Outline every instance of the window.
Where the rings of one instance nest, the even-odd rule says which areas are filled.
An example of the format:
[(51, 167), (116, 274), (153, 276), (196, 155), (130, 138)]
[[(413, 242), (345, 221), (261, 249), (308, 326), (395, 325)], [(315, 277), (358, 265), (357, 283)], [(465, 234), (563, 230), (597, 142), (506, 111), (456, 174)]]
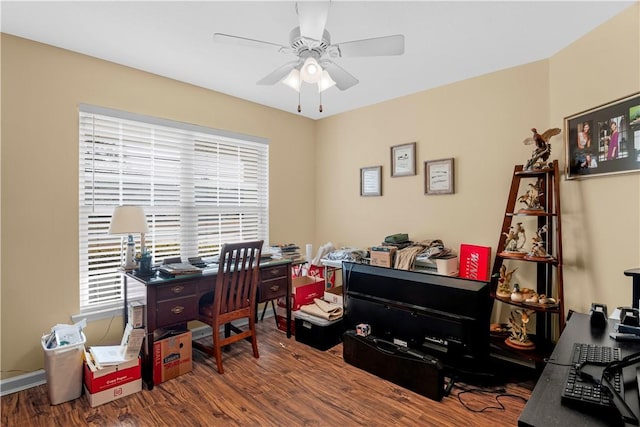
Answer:
[[(123, 262), (123, 236), (109, 235), (108, 230), (114, 207), (121, 205), (138, 205), (144, 207), (150, 231), (145, 235), (146, 245), (157, 263), (168, 257), (212, 256), (218, 253), (221, 245), (226, 242), (261, 239), (268, 243), (268, 143), (264, 139), (86, 105), (81, 105), (79, 115), (79, 148), (80, 310), (84, 312), (121, 306), (123, 299), (123, 286), (120, 268)], [(136, 238), (136, 251), (140, 251), (139, 234)], [(135, 290), (130, 290), (130, 297), (136, 298)]]

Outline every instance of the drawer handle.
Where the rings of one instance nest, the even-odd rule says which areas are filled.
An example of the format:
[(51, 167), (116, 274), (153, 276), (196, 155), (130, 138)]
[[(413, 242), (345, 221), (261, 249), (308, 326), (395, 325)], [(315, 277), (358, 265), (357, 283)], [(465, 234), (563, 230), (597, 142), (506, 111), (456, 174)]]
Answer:
[(173, 314), (179, 314), (183, 312), (184, 311), (184, 307), (182, 306), (176, 306), (170, 309)]
[(272, 269), (274, 270), (270, 270), (269, 272), (272, 276), (276, 276), (280, 274), (278, 269)]
[(269, 288), (272, 292), (274, 292), (278, 290), (279, 290), (280, 286), (278, 285), (274, 285)]
[(180, 285), (178, 285), (171, 288), (172, 292), (176, 293), (176, 294), (180, 293), (184, 290), (184, 286)]

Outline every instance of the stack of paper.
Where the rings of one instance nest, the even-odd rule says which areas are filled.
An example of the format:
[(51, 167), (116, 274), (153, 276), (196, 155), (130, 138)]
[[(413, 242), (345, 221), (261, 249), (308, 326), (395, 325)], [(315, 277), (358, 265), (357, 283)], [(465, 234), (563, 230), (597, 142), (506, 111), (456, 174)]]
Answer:
[(95, 364), (99, 369), (103, 366), (117, 365), (136, 358), (139, 356), (140, 351), (145, 334), (145, 328), (133, 328), (131, 324), (127, 324), (120, 346), (94, 346), (90, 347), (89, 351)]

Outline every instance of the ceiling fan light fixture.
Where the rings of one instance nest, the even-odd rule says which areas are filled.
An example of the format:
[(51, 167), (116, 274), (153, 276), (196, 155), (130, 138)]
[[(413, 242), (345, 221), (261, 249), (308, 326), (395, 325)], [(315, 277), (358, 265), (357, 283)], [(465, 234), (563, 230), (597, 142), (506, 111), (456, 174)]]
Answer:
[(298, 92), (300, 91), (301, 81), (300, 75), (300, 71), (296, 68), (295, 68), (291, 70), (291, 71), (282, 81), (282, 83), (288, 86)]
[(322, 75), (319, 81), (318, 82), (318, 93), (322, 92), (327, 89), (336, 85), (336, 82), (332, 79), (327, 70), (323, 70)]
[(321, 79), (323, 70), (315, 58), (309, 56), (305, 61), (300, 71), (300, 76), (302, 80), (308, 83), (316, 83)]

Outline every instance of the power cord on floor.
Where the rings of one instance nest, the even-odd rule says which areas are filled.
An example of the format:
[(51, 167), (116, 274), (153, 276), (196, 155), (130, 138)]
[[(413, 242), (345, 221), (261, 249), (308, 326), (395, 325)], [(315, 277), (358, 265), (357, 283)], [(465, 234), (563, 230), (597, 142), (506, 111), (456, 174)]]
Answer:
[[(500, 411), (505, 411), (506, 409), (500, 399), (506, 397), (519, 399), (526, 403), (527, 399), (521, 396), (509, 393), (503, 388), (486, 389), (480, 388), (468, 388), (457, 385), (455, 387), (462, 389), (456, 395), (456, 396), (463, 407), (468, 410), (475, 413), (481, 413), (493, 409)], [(466, 393), (487, 394), (495, 394), (494, 398), (498, 406), (486, 406), (480, 409), (474, 409), (464, 402), (461, 396)]]

